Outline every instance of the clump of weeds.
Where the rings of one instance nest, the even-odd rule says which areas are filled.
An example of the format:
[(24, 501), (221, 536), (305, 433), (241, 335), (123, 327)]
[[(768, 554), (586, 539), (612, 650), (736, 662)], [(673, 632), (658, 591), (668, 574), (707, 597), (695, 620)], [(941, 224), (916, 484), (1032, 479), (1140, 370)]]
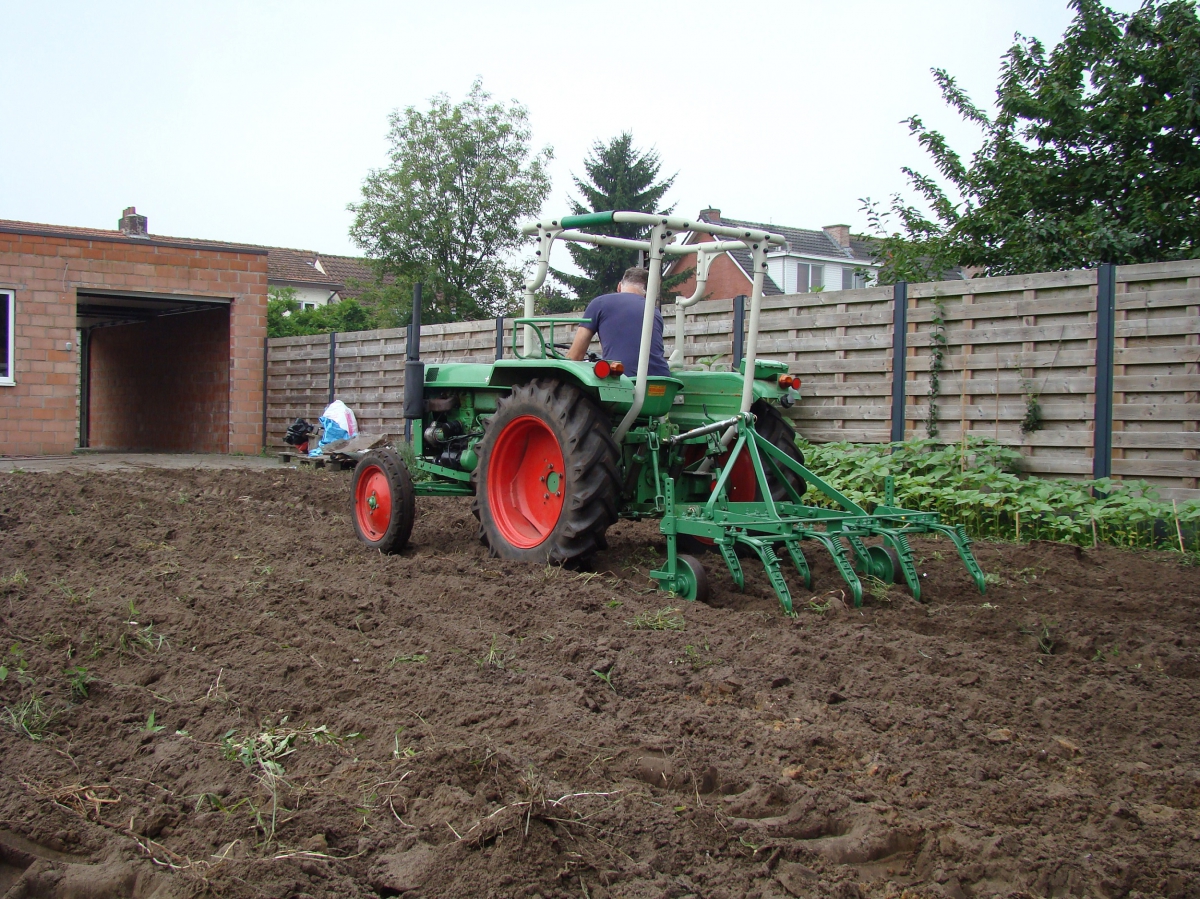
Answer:
[(668, 606), (653, 612), (645, 611), (638, 614), (629, 622), (632, 628), (642, 630), (683, 630), (685, 626), (685, 621), (680, 608)]
[(615, 693), (616, 689), (612, 682), (612, 678), (615, 673), (615, 665), (606, 671), (602, 671), (595, 668), (590, 672), (605, 684)]
[(169, 643), (164, 635), (155, 632), (153, 622), (141, 627), (135, 620), (128, 623), (135, 629), (120, 635), (117, 640), (117, 649), (120, 654), (139, 657), (144, 653), (159, 653), (165, 645), (169, 649)]
[(3, 712), (5, 721), (11, 729), (35, 742), (40, 742), (53, 735), (50, 731), (50, 727), (58, 713), (48, 708), (41, 698), (34, 695), (13, 706), (6, 706)]
[(288, 726), (286, 716), (278, 725), (265, 727), (257, 733), (239, 734), (235, 728), (228, 731), (221, 740), (222, 751), (226, 759), (239, 761), (251, 771), (271, 797), (270, 823), (264, 821), (260, 809), (254, 810), (266, 844), (274, 840), (279, 806), (279, 785), (289, 786), (284, 779), (285, 771), (284, 760), (297, 750), (297, 740), (310, 740), (316, 745), (332, 745), (340, 747), (347, 741), (361, 737), (360, 732), (340, 736), (326, 726), (297, 728)]
[(160, 732), (165, 729), (165, 725), (156, 724), (156, 711), (152, 709), (149, 714), (145, 725), (140, 730), (139, 732), (153, 734)]
[(6, 681), (10, 674), (14, 675), (17, 681), (24, 686), (32, 686), (34, 680), (32, 676), (28, 674), (28, 661), (20, 644), (12, 644), (4, 661), (0, 666), (0, 682)]
[(1053, 630), (1058, 625), (1043, 619), (1038, 627), (1021, 627), (1019, 632), (1027, 636), (1033, 636), (1036, 640), (1039, 653), (1053, 656), (1057, 643)]
[(814, 597), (807, 601), (804, 608), (808, 611), (822, 616), (831, 610), (833, 603), (833, 599), (827, 597), (822, 600)]
[(690, 644), (684, 646), (684, 657), (675, 660), (675, 664), (689, 664), (694, 672), (719, 664), (722, 660), (714, 656), (706, 655), (712, 652), (706, 638), (701, 648)]
[(891, 603), (891, 592), (893, 585), (879, 578), (872, 576), (867, 576), (864, 580), (864, 585), (868, 594), (876, 603)]
[(86, 667), (80, 666), (66, 668), (63, 673), (67, 676), (70, 697), (73, 702), (79, 703), (89, 698), (90, 686), (96, 680), (88, 671)]
[(25, 572), (21, 568), (17, 568), (12, 575), (4, 577), (0, 577), (0, 588), (10, 589), (20, 594), (28, 585), (28, 578)]
[(75, 605), (81, 603), (88, 604), (95, 592), (94, 588), (88, 590), (85, 594), (81, 594), (68, 584), (64, 578), (52, 578), (51, 583), (64, 597), (70, 604)]
[(396, 654), (389, 664), (389, 668), (395, 668), (397, 664), (410, 663), (424, 663), (429, 659), (426, 654), (417, 653), (417, 654)]
[(475, 660), (475, 664), (481, 669), (493, 668), (503, 670), (512, 659), (514, 655), (513, 651), (505, 651), (501, 649), (499, 635), (493, 634), (489, 648), (483, 656)]

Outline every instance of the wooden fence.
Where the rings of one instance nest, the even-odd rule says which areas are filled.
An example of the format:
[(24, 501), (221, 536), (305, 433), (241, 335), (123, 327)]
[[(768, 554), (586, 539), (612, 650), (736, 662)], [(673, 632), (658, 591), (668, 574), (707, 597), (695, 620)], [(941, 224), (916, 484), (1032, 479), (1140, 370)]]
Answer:
[[(760, 356), (783, 360), (803, 381), (801, 401), (790, 411), (799, 432), (812, 441), (888, 442), (900, 429), (893, 421), (895, 345), (904, 345), (903, 436), (924, 438), (932, 425), (939, 439), (957, 443), (964, 434), (990, 437), (1022, 451), (1027, 472), (1044, 476), (1089, 477), (1093, 474), (1096, 433), (1097, 272), (1069, 272), (908, 285), (903, 340), (896, 340), (893, 287), (765, 298), (758, 342)], [(1200, 497), (1200, 260), (1116, 268), (1112, 353), (1111, 471), (1115, 477), (1148, 479), (1166, 497)], [(268, 340), (268, 441), (278, 445), (288, 424), (297, 416), (315, 420), (330, 397), (330, 359), (335, 395), (353, 408), (364, 430), (401, 433), (405, 329)], [(731, 363), (732, 320), (730, 300), (712, 300), (690, 308), (683, 337), (686, 362), (720, 367)], [(473, 322), (422, 327), (422, 359), (489, 362), (495, 358), (495, 322)], [(673, 311), (666, 307), (668, 354), (674, 342)], [(1034, 408), (1040, 415), (1040, 427), (1021, 429)], [(931, 398), (931, 371), (939, 361), (938, 388)], [(511, 342), (511, 320), (504, 339)]]

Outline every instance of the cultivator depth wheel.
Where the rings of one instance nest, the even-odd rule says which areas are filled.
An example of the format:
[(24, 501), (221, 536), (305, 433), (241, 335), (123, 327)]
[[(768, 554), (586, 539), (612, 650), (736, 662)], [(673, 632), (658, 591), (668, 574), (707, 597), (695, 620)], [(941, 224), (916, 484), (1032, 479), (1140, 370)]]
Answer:
[(677, 575), (676, 592), (683, 598), (689, 601), (696, 601), (707, 603), (710, 597), (710, 590), (706, 572), (702, 564), (693, 556), (680, 553), (677, 557)]
[(481, 537), (497, 557), (529, 561), (567, 562), (588, 556), (604, 546), (604, 532), (617, 518), (619, 480), (617, 469), (618, 450), (610, 435), (611, 426), (594, 403), (576, 387), (549, 378), (514, 387), (510, 396), (500, 400), (479, 447), (479, 462), (475, 472), (476, 494), (474, 510), (480, 522)]
[(407, 545), (415, 517), (415, 498), (411, 478), (402, 458), (391, 448), (381, 448), (367, 453), (357, 464), (352, 482), (352, 517), (357, 537), (365, 544), (386, 553), (398, 552)]
[(899, 556), (895, 549), (886, 545), (872, 545), (867, 548), (868, 563), (863, 574), (877, 579), (886, 584), (904, 584), (904, 577)]

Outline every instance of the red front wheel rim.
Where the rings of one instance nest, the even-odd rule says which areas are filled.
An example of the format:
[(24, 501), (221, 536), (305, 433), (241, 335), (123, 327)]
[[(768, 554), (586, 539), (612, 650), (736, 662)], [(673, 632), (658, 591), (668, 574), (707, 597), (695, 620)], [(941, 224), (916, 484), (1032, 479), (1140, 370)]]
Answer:
[(504, 427), (495, 442), (488, 465), (488, 500), (492, 518), (501, 536), (514, 547), (528, 549), (540, 545), (551, 535), (560, 518), (566, 494), (566, 477), (563, 453), (557, 437), (546, 423), (531, 414), (517, 418)]
[(357, 482), (355, 496), (355, 514), (361, 533), (371, 541), (379, 541), (384, 537), (391, 523), (392, 501), (391, 484), (387, 475), (378, 465), (371, 465), (363, 470)]

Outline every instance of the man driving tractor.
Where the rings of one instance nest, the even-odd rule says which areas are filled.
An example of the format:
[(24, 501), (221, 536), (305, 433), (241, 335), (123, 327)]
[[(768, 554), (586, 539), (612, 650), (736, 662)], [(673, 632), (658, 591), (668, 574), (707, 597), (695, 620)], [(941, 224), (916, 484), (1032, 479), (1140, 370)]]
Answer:
[[(583, 315), (591, 324), (580, 324), (567, 358), (576, 361), (585, 361), (588, 347), (594, 335), (599, 333), (604, 358), (622, 363), (628, 376), (633, 379), (637, 374), (641, 330), (648, 279), (648, 270), (638, 267), (633, 267), (626, 270), (616, 292), (602, 295), (591, 301)], [(664, 324), (661, 312), (656, 308), (651, 343), (648, 375), (653, 376), (671, 376), (665, 357), (663, 335)]]

